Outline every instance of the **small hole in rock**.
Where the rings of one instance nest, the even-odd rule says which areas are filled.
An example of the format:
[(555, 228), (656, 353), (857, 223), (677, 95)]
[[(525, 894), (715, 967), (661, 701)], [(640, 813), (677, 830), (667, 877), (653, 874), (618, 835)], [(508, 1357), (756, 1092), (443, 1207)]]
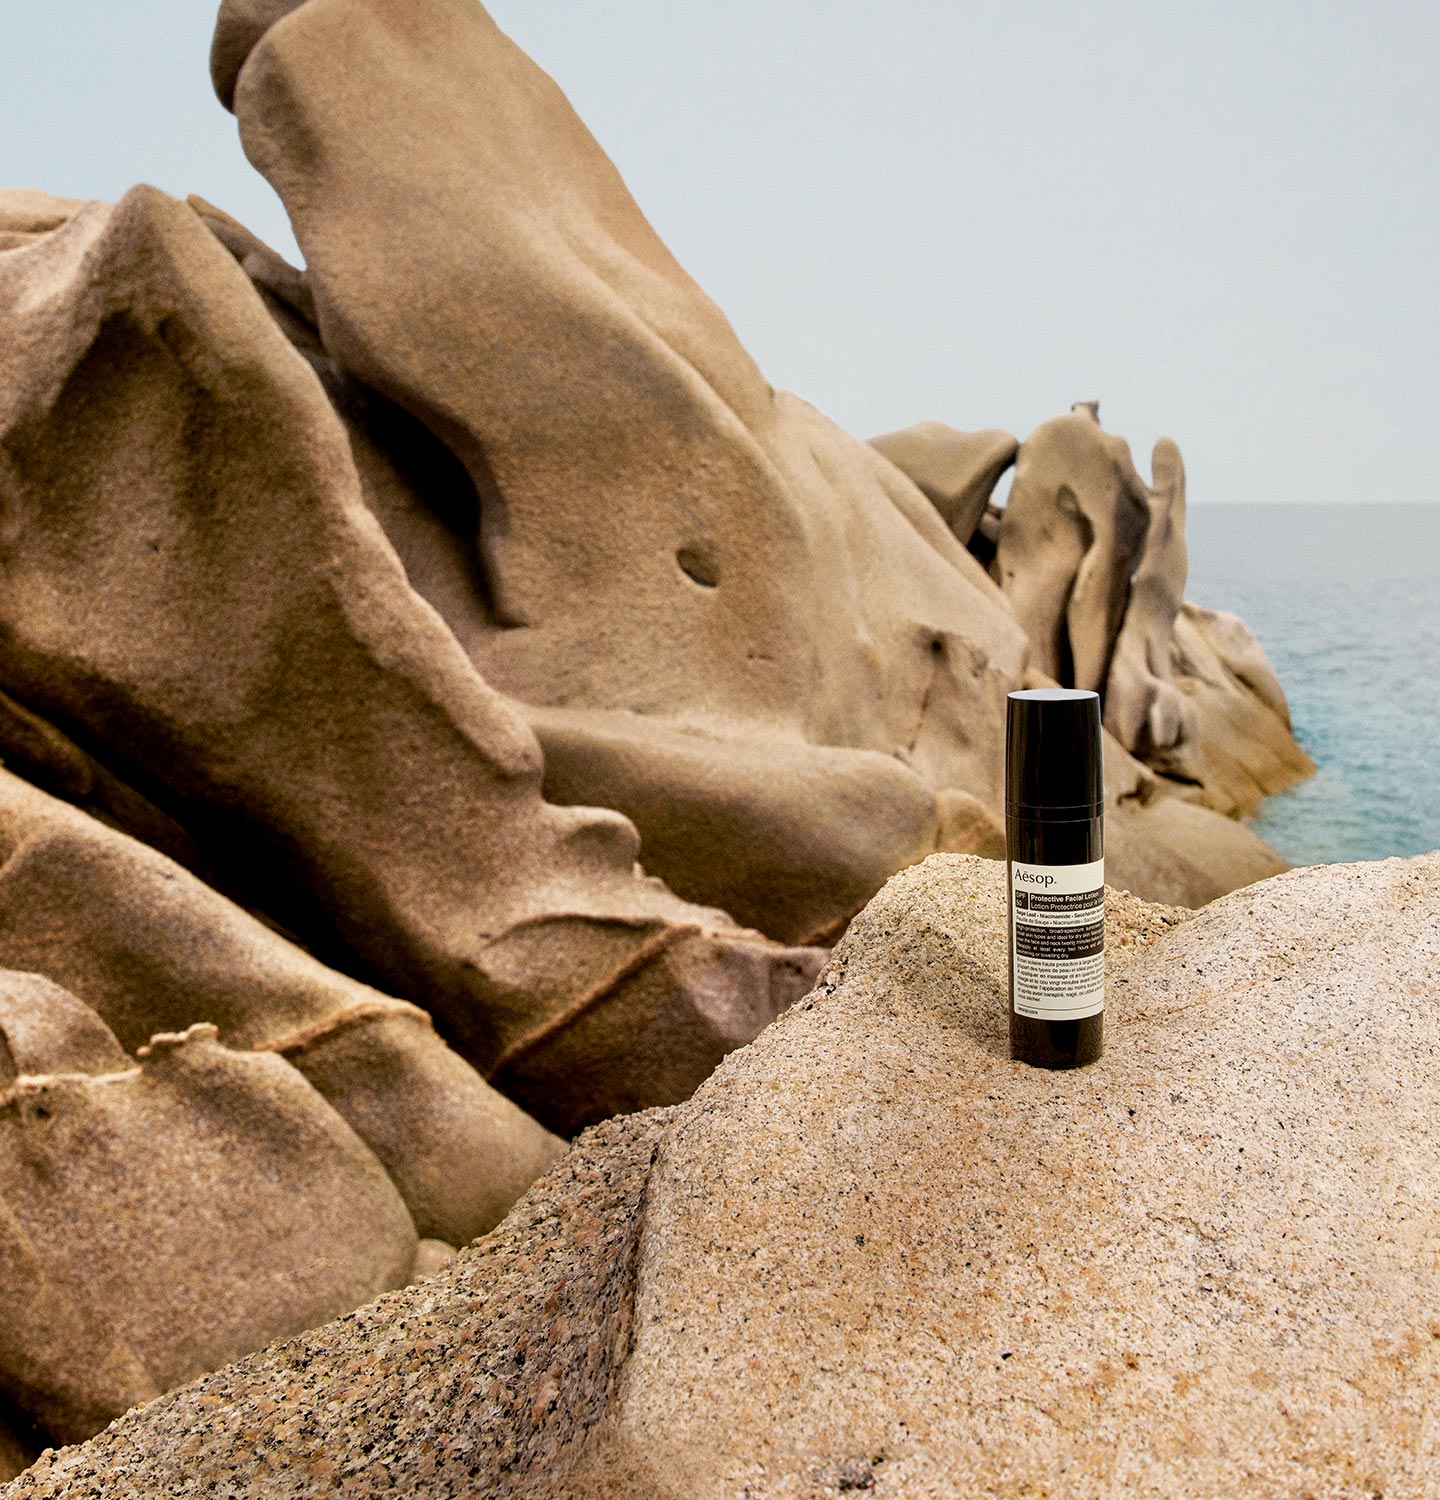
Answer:
[(676, 555), (677, 562), (682, 571), (694, 582), (702, 587), (713, 588), (718, 585), (719, 577), (717, 564), (707, 550), (692, 546), (680, 548)]

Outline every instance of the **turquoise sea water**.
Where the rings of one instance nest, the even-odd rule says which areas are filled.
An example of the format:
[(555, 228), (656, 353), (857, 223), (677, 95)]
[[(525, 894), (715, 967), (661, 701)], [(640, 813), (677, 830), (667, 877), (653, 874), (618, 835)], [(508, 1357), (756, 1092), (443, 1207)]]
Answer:
[(1207, 606), (1236, 612), (1255, 630), (1285, 686), (1298, 739), (1321, 769), (1313, 779), (1264, 803), (1254, 825), (1288, 860), (1303, 864), (1409, 855), (1440, 847), (1440, 506), (1373, 505), (1343, 506), (1191, 506), (1186, 520), (1191, 563), (1187, 596)]

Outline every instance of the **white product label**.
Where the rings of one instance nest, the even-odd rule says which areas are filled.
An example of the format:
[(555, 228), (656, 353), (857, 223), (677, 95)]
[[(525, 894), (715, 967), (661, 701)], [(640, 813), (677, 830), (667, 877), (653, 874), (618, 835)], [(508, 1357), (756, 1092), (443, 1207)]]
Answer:
[(1072, 865), (1039, 865), (1010, 862), (1011, 935), (1015, 1013), (1030, 1018), (1049, 1020), (1081, 1019), (1101, 1013), (1104, 1007), (1104, 860)]

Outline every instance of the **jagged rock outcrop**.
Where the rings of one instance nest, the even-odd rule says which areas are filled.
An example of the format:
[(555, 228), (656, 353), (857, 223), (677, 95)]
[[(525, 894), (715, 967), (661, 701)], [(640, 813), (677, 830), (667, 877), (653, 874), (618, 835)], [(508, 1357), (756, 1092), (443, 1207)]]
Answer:
[[(941, 834), (935, 792), (953, 787), (994, 803), (999, 701), (1020, 668), (1024, 644), (989, 582), (903, 477), (803, 403), (770, 389), (716, 307), (673, 261), (559, 91), (472, 5), (364, 8), (309, 1), (262, 35), (222, 10), (216, 83), (232, 96), (246, 150), (290, 205), (323, 346), (345, 373), (418, 417), (461, 461), (472, 492), (459, 536), (370, 488), (411, 579), (441, 613), (487, 681), (521, 703), (545, 750), (547, 791), (562, 800), (619, 808), (639, 826), (645, 866), (687, 897), (725, 908), (789, 941), (833, 933), (892, 869), (934, 848)], [(390, 227), (439, 193), (448, 200), (444, 231), (405, 245), (401, 272)], [(310, 130), (328, 141), (322, 162), (304, 147)], [(429, 143), (422, 161), (399, 145), (411, 134)], [(368, 103), (352, 93), (355, 70), (369, 78)], [(255, 38), (238, 69), (236, 37)], [(304, 97), (304, 119), (282, 101)]]
[(904, 472), (936, 508), (958, 541), (968, 546), (984, 514), (988, 502), (1002, 474), (1013, 464), (1019, 446), (1016, 437), (998, 428), (969, 433), (936, 421), (924, 421), (903, 429), (869, 439), (872, 446)]
[(992, 862), (940, 856), (897, 877), (853, 925), (816, 992), (716, 1073), (688, 1105), (611, 1124), (585, 1138), (497, 1231), (435, 1278), (134, 1412), (93, 1442), (39, 1462), (5, 1500), (62, 1500), (103, 1479), (108, 1497), (191, 1496), (263, 1485), (267, 1497), (485, 1494), (625, 1500), (714, 1494), (952, 1496), (1019, 1491), (1147, 1496), (1423, 1493), (1436, 1459), (1427, 1402), (1440, 1368), (1436, 1226), (1440, 1221), (1440, 1072), (1430, 1065), (1440, 996), (1440, 854), (1295, 872), (1219, 900), (1195, 916), (1111, 893), (1107, 1054), (1073, 1074), (1031, 1070), (1006, 1057), (1003, 877)]

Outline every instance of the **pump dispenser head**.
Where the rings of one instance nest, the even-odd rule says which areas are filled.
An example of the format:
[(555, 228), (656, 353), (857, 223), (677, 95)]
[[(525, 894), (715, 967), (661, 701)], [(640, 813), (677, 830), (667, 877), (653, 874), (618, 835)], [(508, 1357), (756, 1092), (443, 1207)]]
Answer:
[(1012, 816), (1049, 821), (1092, 818), (1102, 813), (1104, 796), (1099, 695), (1089, 690), (1049, 688), (1011, 692), (1008, 696), (1006, 746), (1006, 811)]

